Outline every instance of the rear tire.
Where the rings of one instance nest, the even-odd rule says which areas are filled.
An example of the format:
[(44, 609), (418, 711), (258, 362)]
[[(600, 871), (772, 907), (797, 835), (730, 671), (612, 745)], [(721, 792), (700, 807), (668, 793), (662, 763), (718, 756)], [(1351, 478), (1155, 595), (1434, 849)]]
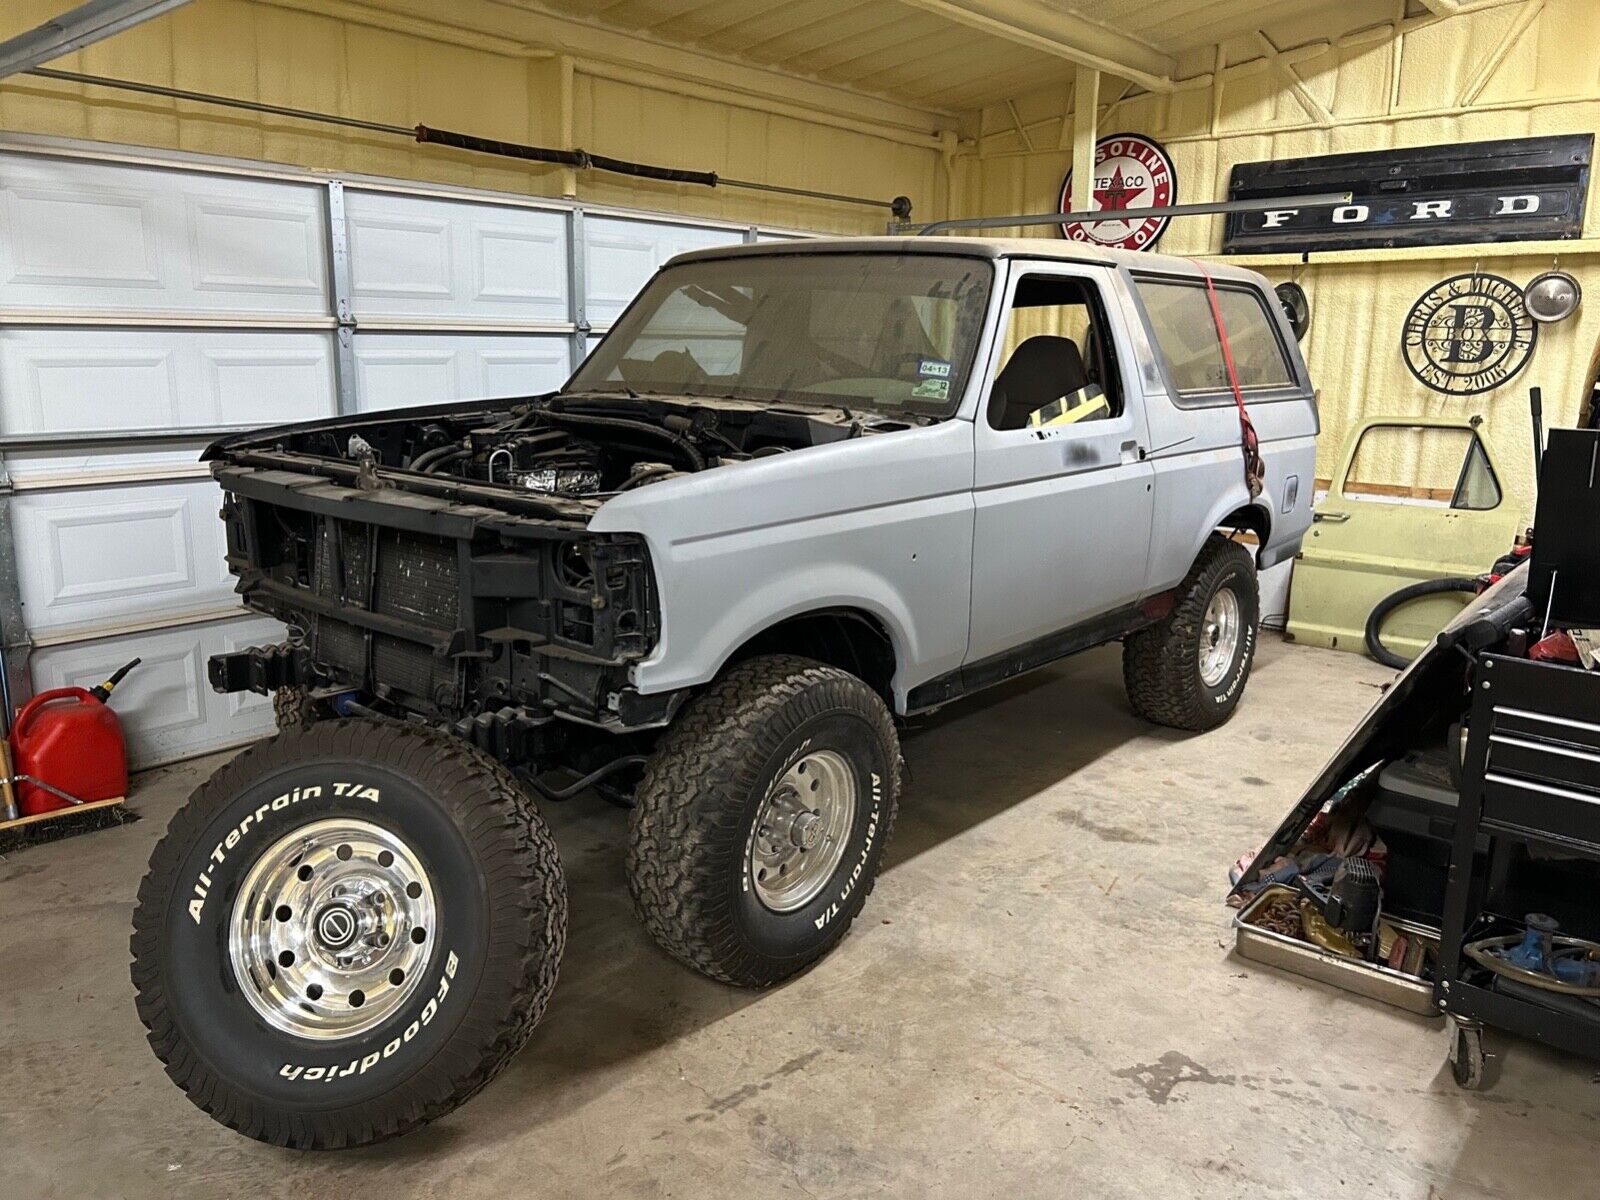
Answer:
[(1179, 588), (1173, 610), (1159, 623), (1126, 637), (1123, 646), (1123, 675), (1129, 702), (1137, 714), (1154, 723), (1189, 731), (1203, 731), (1220, 725), (1231, 716), (1243, 693), (1251, 667), (1259, 626), (1259, 594), (1253, 559), (1245, 547), (1213, 533)]
[(130, 948), (138, 1014), (167, 1073), (201, 1110), (247, 1137), (301, 1149), (337, 1148), (373, 1142), (405, 1132), (453, 1110), (493, 1078), (533, 1032), (553, 989), (566, 933), (566, 896), (555, 845), (537, 813), (502, 766), (454, 737), (411, 727), (339, 719), (257, 744), (217, 771), (172, 818), (139, 891)]
[(631, 818), (628, 875), (636, 910), (654, 939), (674, 958), (715, 979), (740, 986), (769, 987), (820, 959), (842, 939), (875, 883), (895, 817), (900, 781), (900, 746), (891, 716), (880, 696), (858, 677), (807, 659), (773, 655), (739, 664), (694, 701), (664, 738), (645, 770)]

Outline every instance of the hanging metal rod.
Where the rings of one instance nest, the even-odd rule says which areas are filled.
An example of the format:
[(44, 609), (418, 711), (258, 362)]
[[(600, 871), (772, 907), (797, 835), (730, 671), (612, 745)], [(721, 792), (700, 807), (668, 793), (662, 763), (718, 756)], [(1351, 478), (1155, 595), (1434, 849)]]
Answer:
[(135, 81), (36, 67), (26, 74), (53, 80), (119, 90), (403, 137), (422, 143), (585, 170), (595, 170), (667, 182), (695, 184), (710, 187), (727, 187), (886, 209), (898, 220), (906, 220), (911, 215), (911, 201), (905, 196), (884, 200), (721, 177), (717, 173), (669, 168), (603, 156), (580, 149), (558, 149), (497, 140), (422, 125), (404, 126)]
[(47, 68), (33, 68), (25, 74), (56, 80), (96, 86), (261, 113), (409, 137), (414, 137), (414, 128), (373, 122), (318, 112), (116, 78), (96, 76)]
[(83, 48), (183, 6), (191, 0), (88, 0), (73, 9), (28, 31), (0, 43), (0, 78), (22, 72), (38, 64)]
[(1186, 204), (1118, 210), (1097, 210), (952, 219), (929, 223), (916, 232), (918, 237), (957, 230), (1141, 220), (1152, 217), (1172, 217), (1255, 212), (1290, 208), (1331, 207), (1351, 203), (1352, 193), (1345, 192), (1231, 201)]

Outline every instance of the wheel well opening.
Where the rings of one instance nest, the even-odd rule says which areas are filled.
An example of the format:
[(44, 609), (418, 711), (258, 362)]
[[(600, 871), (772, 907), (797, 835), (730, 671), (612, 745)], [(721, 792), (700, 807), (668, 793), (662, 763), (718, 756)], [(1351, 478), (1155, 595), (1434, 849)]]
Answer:
[(883, 625), (871, 614), (851, 609), (830, 609), (789, 618), (753, 636), (730, 657), (728, 665), (769, 654), (792, 654), (812, 659), (854, 673), (889, 702), (896, 665), (893, 643)]
[[(1217, 529), (1226, 533), (1233, 539), (1247, 545), (1254, 544), (1255, 548), (1252, 552), (1259, 555), (1260, 549), (1266, 545), (1270, 531), (1270, 521), (1267, 514), (1257, 505), (1248, 504), (1234, 510), (1217, 523)], [(1250, 536), (1241, 537), (1242, 533)]]

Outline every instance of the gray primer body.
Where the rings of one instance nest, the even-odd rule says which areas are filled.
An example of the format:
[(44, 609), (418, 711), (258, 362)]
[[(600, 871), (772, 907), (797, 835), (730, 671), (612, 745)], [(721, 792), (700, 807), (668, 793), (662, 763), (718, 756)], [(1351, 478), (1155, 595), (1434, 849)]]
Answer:
[[(1133, 271), (1197, 280), (1201, 270), (1189, 260), (1044, 241), (861, 239), (697, 251), (673, 262), (735, 256), (833, 252), (954, 254), (992, 259), (997, 273), (975, 366), (955, 417), (939, 424), (862, 437), (731, 465), (637, 489), (605, 502), (589, 524), (594, 531), (638, 533), (647, 541), (659, 589), (662, 634), (652, 654), (632, 668), (633, 683), (646, 695), (707, 683), (747, 640), (784, 619), (823, 609), (856, 609), (878, 620), (893, 642), (897, 667), (892, 689), (898, 712), (919, 684), (1171, 588), (1183, 579), (1210, 533), (1229, 516), (1253, 504), (1268, 532), (1257, 554), (1263, 568), (1293, 555), (1310, 524), (1318, 415), (1305, 364), (1269, 284), (1257, 273), (1221, 264), (1207, 267), (1214, 279), (1262, 291), (1295, 375), (1293, 386), (1246, 395), (1266, 470), (1264, 491), (1252, 502), (1244, 480), (1238, 415), (1231, 391), (1178, 402), (1134, 287)], [(1101, 286), (1122, 379), (1124, 410), (1116, 418), (1051, 429), (993, 430), (982, 416), (999, 360), (1013, 286), (1023, 274), (1061, 274), (1094, 280)], [(1286, 494), (1291, 479), (1299, 481), (1292, 504)]]

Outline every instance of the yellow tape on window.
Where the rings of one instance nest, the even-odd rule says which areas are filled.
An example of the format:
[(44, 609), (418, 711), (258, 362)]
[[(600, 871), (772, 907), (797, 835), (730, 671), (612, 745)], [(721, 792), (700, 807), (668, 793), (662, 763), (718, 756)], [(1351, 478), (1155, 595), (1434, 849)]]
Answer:
[(1029, 425), (1033, 427), (1048, 427), (1072, 424), (1096, 414), (1109, 411), (1109, 404), (1103, 392), (1068, 407), (1065, 399), (1056, 401), (1030, 414)]

